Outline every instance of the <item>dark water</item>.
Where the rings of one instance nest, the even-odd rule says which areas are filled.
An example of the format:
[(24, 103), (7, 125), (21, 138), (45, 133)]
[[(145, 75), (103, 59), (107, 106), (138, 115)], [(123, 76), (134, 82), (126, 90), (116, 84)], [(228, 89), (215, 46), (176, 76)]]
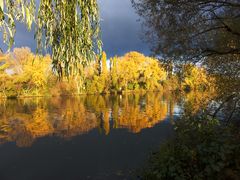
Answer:
[(14, 100), (1, 101), (0, 106), (0, 180), (54, 180), (99, 179), (132, 179), (133, 170), (142, 166), (151, 151), (159, 147), (165, 141), (173, 135), (173, 129), (171, 123), (179, 110), (178, 104), (171, 96), (167, 96), (159, 93), (148, 93), (144, 95), (137, 94), (133, 95), (103, 96), (90, 96), (55, 98), (41, 98)]

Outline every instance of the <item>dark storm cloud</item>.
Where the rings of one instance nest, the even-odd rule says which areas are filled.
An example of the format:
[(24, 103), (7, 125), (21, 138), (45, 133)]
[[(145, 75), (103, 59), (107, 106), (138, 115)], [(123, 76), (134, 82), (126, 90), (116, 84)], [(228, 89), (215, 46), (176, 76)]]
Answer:
[(141, 39), (140, 40), (141, 28), (139, 22), (137, 22), (138, 17), (135, 13), (133, 8), (132, 8), (130, 0), (99, 0), (101, 16), (102, 20), (101, 24), (102, 26), (102, 37), (104, 45), (103, 47), (109, 56), (122, 55), (127, 52), (132, 51), (138, 51), (149, 55), (149, 49), (147, 45), (143, 43)]
[[(14, 47), (29, 47), (34, 52), (36, 49), (36, 43), (34, 39), (34, 32), (33, 30), (29, 32), (23, 24), (17, 23), (16, 28), (17, 26), (17, 30), (15, 38), (15, 42)], [(5, 52), (7, 49), (6, 43), (5, 45), (3, 42), (2, 34), (1, 32), (0, 41), (0, 48), (4, 50)]]
[[(103, 48), (107, 53), (109, 58), (115, 55), (120, 56), (127, 52), (132, 51), (138, 51), (149, 55), (149, 49), (147, 45), (143, 43), (140, 37), (141, 30), (140, 25), (137, 21), (138, 17), (134, 12), (134, 9), (132, 8), (130, 0), (98, 0), (99, 2), (101, 18), (102, 39), (104, 44)], [(19, 47), (26, 46), (30, 47), (34, 52), (36, 48), (36, 43), (34, 40), (34, 31), (28, 32), (25, 27), (25, 26), (21, 24), (17, 24), (17, 32), (15, 40), (16, 40), (14, 47)], [(6, 46), (3, 45), (2, 37), (0, 37), (0, 43), (1, 41), (0, 47), (6, 50)]]

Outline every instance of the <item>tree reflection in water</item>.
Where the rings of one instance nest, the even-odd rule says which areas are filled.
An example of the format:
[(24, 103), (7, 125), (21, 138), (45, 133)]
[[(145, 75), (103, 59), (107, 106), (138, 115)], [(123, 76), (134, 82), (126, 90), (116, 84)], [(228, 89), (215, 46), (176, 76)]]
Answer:
[[(151, 93), (147, 93), (145, 94), (130, 94), (114, 96), (107, 95), (103, 96), (88, 96), (72, 97), (46, 98), (25, 99), (1, 101), (0, 108), (0, 143), (12, 142), (16, 142), (17, 146), (22, 147), (28, 147), (32, 145), (35, 139), (47, 136), (55, 136), (67, 139), (69, 139), (75, 136), (87, 133), (92, 130), (98, 128), (100, 133), (108, 135), (112, 129), (124, 128), (133, 133), (137, 133), (146, 128), (150, 128), (163, 121), (169, 116), (172, 121), (174, 113), (174, 108), (182, 100), (173, 94)], [(189, 94), (185, 99), (184, 103), (189, 112), (196, 112), (199, 108), (203, 108), (199, 105), (207, 104), (210, 98), (206, 96), (194, 94)]]

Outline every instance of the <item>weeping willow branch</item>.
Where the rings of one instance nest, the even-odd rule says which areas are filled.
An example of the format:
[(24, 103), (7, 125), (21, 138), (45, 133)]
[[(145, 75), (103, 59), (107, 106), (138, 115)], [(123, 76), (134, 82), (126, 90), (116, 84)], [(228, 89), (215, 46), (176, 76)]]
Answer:
[(36, 5), (36, 0), (0, 0), (0, 28), (3, 35), (4, 42), (7, 43), (10, 49), (14, 42), (14, 36), (16, 31), (15, 26), (16, 21), (25, 23), (28, 29), (30, 30), (34, 22), (36, 29), (35, 38), (37, 42), (37, 48), (38, 52), (42, 52), (43, 49), (47, 49), (51, 52), (53, 69), (57, 72), (60, 77), (81, 74), (83, 67), (88, 64), (89, 61), (95, 59), (96, 55), (101, 53), (102, 49), (102, 44), (100, 38), (100, 25), (99, 12), (97, 0), (39, 0), (40, 3)]

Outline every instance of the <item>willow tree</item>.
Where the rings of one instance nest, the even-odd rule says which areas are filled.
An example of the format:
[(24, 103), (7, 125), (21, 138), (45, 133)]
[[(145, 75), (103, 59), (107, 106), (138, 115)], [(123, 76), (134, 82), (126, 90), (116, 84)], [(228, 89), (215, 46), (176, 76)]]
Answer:
[(83, 68), (88, 62), (96, 57), (96, 53), (101, 53), (101, 42), (100, 37), (99, 12), (97, 0), (42, 0), (38, 1), (34, 0), (0, 0), (0, 29), (3, 35), (4, 42), (8, 44), (9, 49), (13, 46), (16, 29), (16, 21), (24, 23), (29, 30), (35, 27), (35, 37), (37, 44), (37, 51), (41, 53), (43, 49), (48, 50), (52, 55), (52, 62), (53, 70), (57, 72), (60, 77), (65, 76), (69, 76), (77, 74), (81, 74)]

